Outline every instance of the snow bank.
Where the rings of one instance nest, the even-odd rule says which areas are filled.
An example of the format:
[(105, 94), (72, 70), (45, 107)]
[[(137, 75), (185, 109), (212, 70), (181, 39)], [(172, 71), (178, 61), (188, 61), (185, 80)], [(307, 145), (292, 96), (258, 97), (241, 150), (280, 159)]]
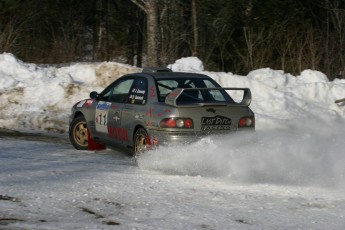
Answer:
[(68, 118), (71, 107), (78, 101), (88, 97), (92, 90), (101, 90), (107, 85), (121, 75), (138, 71), (138, 69), (133, 67), (117, 63), (108, 62), (87, 64), (81, 63), (72, 64), (62, 67), (43, 67), (33, 64), (24, 63), (16, 58), (11, 54), (3, 53), (0, 57), (0, 128), (4, 128), (16, 130), (30, 130), (34, 131), (45, 130), (64, 132), (68, 131)]
[[(125, 74), (140, 71), (139, 68), (112, 62), (94, 63), (77, 63), (59, 67), (52, 66), (44, 67), (33, 64), (23, 63), (11, 54), (3, 53), (0, 58), (0, 127), (17, 130), (50, 130), (62, 132), (66, 132), (68, 128), (68, 118), (72, 105), (78, 101), (88, 97), (90, 90), (100, 91), (112, 81)], [(225, 87), (247, 87), (251, 89), (253, 98), (251, 106), (257, 117), (257, 129), (272, 129), (286, 125), (286, 121), (297, 120), (302, 121), (317, 117), (327, 121), (340, 117), (345, 118), (345, 104), (334, 104), (335, 99), (345, 98), (345, 80), (336, 79), (330, 83), (324, 74), (317, 71), (306, 70), (296, 77), (279, 70), (273, 70), (269, 68), (254, 70), (246, 76), (241, 76), (230, 73), (205, 71), (202, 62), (196, 57), (181, 58), (169, 66), (174, 71), (182, 71), (203, 73), (210, 76)]]
[(301, 75), (296, 77), (279, 70), (274, 70), (266, 68), (252, 71), (246, 76), (240, 76), (229, 73), (225, 73), (205, 72), (210, 76), (220, 83), (222, 86), (233, 87), (247, 87), (251, 89), (253, 98), (251, 106), (257, 117), (257, 128), (274, 128), (277, 126), (284, 125), (285, 121), (299, 119), (306, 120), (317, 117), (325, 120), (332, 119), (339, 117), (345, 118), (345, 108), (344, 104), (335, 104), (334, 101), (345, 97), (345, 81), (337, 79), (330, 83), (325, 75), (317, 71), (307, 70), (303, 71)]
[(174, 64), (168, 65), (168, 68), (175, 72), (186, 72), (203, 71), (204, 69), (204, 67), (202, 61), (196, 57), (187, 57), (176, 60)]

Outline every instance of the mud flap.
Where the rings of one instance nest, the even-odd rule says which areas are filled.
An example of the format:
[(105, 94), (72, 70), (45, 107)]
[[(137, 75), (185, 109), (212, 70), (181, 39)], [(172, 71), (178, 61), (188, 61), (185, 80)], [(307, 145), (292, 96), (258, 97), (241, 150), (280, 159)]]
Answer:
[(106, 146), (103, 145), (98, 143), (92, 139), (90, 133), (88, 129), (87, 129), (88, 145), (88, 150), (102, 150), (106, 149)]
[(146, 150), (152, 150), (152, 146), (151, 142), (150, 137), (147, 133), (145, 139), (146, 146)]
[(155, 136), (151, 137), (147, 134), (145, 139), (146, 143), (146, 148), (147, 150), (151, 150), (155, 149), (158, 145), (158, 140)]

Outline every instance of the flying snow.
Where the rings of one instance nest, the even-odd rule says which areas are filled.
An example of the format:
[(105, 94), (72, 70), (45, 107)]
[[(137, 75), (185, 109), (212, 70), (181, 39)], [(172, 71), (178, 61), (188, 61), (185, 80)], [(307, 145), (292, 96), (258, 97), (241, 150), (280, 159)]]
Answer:
[[(138, 161), (139, 167), (149, 170), (156, 170), (166, 174), (189, 175), (207, 177), (218, 177), (233, 183), (250, 183), (301, 186), (313, 186), (322, 187), (345, 188), (345, 168), (343, 163), (345, 159), (344, 153), (345, 143), (341, 134), (344, 130), (338, 126), (330, 127), (319, 120), (314, 120), (298, 125), (292, 124), (288, 127), (282, 129), (268, 130), (259, 130), (254, 133), (239, 133), (222, 136), (210, 136), (195, 143), (182, 146), (161, 147), (140, 157)], [(334, 124), (344, 126), (344, 120), (333, 120)]]

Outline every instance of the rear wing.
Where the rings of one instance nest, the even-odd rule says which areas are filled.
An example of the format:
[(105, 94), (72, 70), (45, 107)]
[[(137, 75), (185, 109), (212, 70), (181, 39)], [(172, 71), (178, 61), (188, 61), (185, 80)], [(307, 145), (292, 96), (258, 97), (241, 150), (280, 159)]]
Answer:
[[(240, 106), (245, 107), (250, 105), (252, 99), (251, 92), (249, 88), (177, 88), (174, 90), (166, 96), (165, 101), (166, 104), (176, 107), (187, 107), (194, 106), (215, 105), (219, 105)], [(231, 97), (226, 91), (243, 91), (243, 96), (240, 102), (230, 101), (197, 101), (190, 102), (184, 103), (182, 104), (177, 102), (177, 101), (184, 92), (189, 93), (187, 92), (197, 91), (201, 92), (202, 91), (212, 91), (212, 90), (224, 92), (226, 93)]]

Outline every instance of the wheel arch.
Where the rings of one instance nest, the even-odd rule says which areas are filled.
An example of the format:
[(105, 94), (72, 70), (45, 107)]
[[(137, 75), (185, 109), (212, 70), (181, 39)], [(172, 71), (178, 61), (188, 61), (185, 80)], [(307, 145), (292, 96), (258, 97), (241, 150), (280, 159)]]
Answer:
[(80, 111), (76, 111), (73, 116), (73, 119), (77, 119), (75, 118), (83, 116), (85, 119), (85, 115)]
[(69, 131), (71, 131), (70, 128), (72, 127), (70, 127), (73, 121), (79, 117), (83, 117), (85, 118), (84, 114), (80, 111), (76, 111), (70, 116), (69, 125)]
[(142, 128), (148, 133), (146, 128), (141, 124), (137, 124), (133, 130), (132, 138), (133, 146), (134, 144), (134, 138), (136, 133), (139, 128)]

